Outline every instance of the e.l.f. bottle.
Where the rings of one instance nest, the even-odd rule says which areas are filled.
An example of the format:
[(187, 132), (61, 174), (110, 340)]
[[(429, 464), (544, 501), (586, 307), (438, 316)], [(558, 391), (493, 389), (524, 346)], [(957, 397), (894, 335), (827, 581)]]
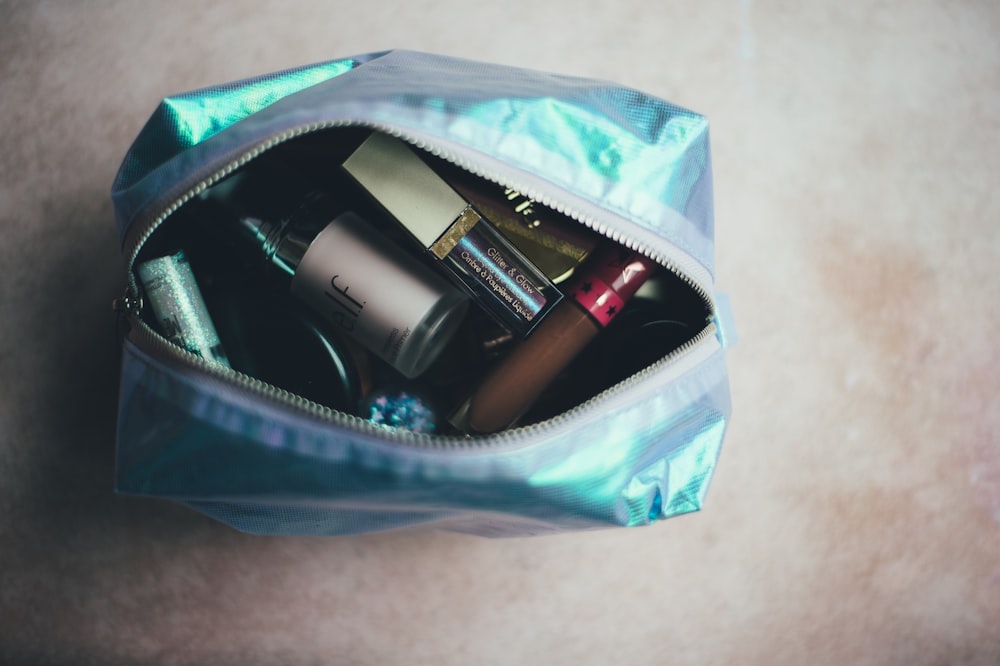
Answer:
[(460, 324), (469, 304), (465, 295), (376, 230), (368, 221), (339, 204), (331, 205), (332, 195), (320, 193), (294, 194), (295, 200), (282, 200), (289, 193), (278, 187), (262, 202), (262, 212), (253, 211), (253, 200), (262, 197), (268, 183), (257, 178), (241, 187), (242, 174), (231, 178), (202, 195), (227, 208), (244, 236), (256, 244), (267, 260), (290, 278), (290, 292), (313, 311), (354, 338), (406, 377), (418, 376), (439, 356)]

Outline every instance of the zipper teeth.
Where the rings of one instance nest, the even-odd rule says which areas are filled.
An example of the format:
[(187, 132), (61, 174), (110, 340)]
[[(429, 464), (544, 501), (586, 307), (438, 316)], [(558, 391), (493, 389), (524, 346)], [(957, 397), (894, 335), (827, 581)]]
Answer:
[(187, 368), (193, 368), (208, 375), (235, 382), (241, 387), (259, 396), (286, 406), (290, 406), (316, 419), (361, 432), (370, 432), (374, 429), (391, 439), (430, 439), (428, 435), (373, 424), (359, 417), (335, 410), (259, 379), (189, 352), (165, 339), (139, 318), (135, 323), (133, 341), (155, 351), (158, 358), (165, 357), (168, 362), (174, 362)]
[(601, 392), (580, 404), (545, 421), (515, 428), (499, 435), (512, 439), (529, 439), (539, 433), (555, 429), (564, 423), (590, 410), (593, 403), (626, 391), (631, 387), (640, 383), (650, 376), (679, 361), (702, 343), (716, 334), (716, 326), (710, 323), (693, 338), (671, 352), (660, 360)]
[(235, 382), (242, 388), (281, 405), (294, 408), (317, 420), (365, 434), (377, 433), (392, 442), (425, 448), (448, 449), (478, 449), (514, 446), (541, 433), (553, 430), (591, 408), (592, 403), (624, 391), (677, 362), (716, 333), (714, 324), (707, 325), (701, 332), (660, 360), (565, 412), (544, 421), (514, 428), (498, 433), (475, 437), (455, 435), (434, 435), (410, 432), (404, 429), (374, 424), (360, 417), (335, 410), (236, 370), (205, 359), (181, 348), (165, 339), (140, 319), (134, 329), (136, 333), (134, 341), (145, 347), (153, 349), (158, 356), (218, 378)]
[[(653, 364), (569, 410), (544, 421), (485, 436), (471, 437), (425, 434), (374, 424), (362, 418), (335, 410), (236, 370), (205, 359), (181, 348), (165, 339), (134, 312), (130, 317), (140, 340), (170, 358), (205, 373), (232, 381), (260, 396), (297, 409), (314, 418), (369, 435), (374, 432), (394, 442), (415, 446), (444, 449), (467, 448), (484, 448), (515, 444), (558, 426), (588, 409), (593, 402), (626, 390), (676, 361), (715, 334), (715, 326), (710, 322), (694, 337)], [(312, 123), (288, 130), (259, 145), (202, 179), (146, 224), (144, 229), (127, 245), (127, 296), (138, 296), (139, 291), (134, 271), (134, 264), (143, 246), (162, 224), (189, 200), (262, 154), (292, 139), (317, 131), (347, 126), (363, 126), (392, 135), (486, 180), (512, 189), (584, 225), (603, 236), (647, 256), (678, 277), (700, 296), (710, 312), (714, 312), (714, 302), (710, 293), (665, 256), (614, 229), (562, 204), (534, 188), (502, 181), (497, 177), (432, 145), (409, 136), (392, 126), (364, 121), (340, 120), (322, 123)]]
[(297, 137), (324, 129), (330, 129), (347, 123), (330, 122), (332, 123), (314, 123), (294, 128), (275, 137), (245, 153), (235, 160), (201, 180), (150, 221), (139, 235), (129, 243), (127, 251), (127, 264), (130, 281), (133, 277), (132, 273), (135, 260), (142, 247), (166, 219), (191, 199), (254, 159), (275, 147)]

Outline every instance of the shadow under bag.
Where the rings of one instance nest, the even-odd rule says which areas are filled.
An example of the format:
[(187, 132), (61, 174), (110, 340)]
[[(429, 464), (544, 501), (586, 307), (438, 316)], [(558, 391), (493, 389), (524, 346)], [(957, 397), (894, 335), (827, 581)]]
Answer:
[(731, 414), (725, 358), (727, 307), (714, 292), (712, 183), (708, 123), (703, 117), (641, 92), (610, 83), (409, 51), (388, 51), (326, 62), (168, 97), (157, 108), (125, 156), (111, 192), (127, 270), (123, 295), (115, 305), (129, 325), (123, 345), (117, 437), (117, 492), (170, 499), (254, 534), (344, 535), (404, 528), (434, 528), (492, 536), (515, 536), (615, 526), (636, 526), (701, 509)]

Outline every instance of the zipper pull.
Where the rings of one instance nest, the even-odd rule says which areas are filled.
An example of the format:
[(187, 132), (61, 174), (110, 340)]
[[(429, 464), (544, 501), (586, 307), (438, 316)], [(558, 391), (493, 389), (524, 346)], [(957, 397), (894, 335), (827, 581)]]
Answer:
[(142, 297), (130, 289), (126, 291), (123, 296), (112, 301), (112, 310), (120, 315), (138, 317), (142, 310), (144, 305)]
[(116, 313), (115, 322), (115, 327), (116, 337), (118, 344), (122, 343), (130, 328), (130, 319), (139, 317), (143, 308), (144, 303), (142, 297), (132, 288), (128, 288), (122, 297), (112, 300), (112, 310)]

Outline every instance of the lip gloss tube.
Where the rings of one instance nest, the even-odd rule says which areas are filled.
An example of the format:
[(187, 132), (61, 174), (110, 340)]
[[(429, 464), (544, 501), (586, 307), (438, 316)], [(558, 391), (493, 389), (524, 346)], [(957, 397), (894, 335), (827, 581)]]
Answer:
[(343, 163), (344, 168), (425, 250), (480, 306), (510, 331), (522, 337), (541, 321), (563, 296), (552, 282), (487, 219), (424, 161), (404, 141), (374, 131)]
[(470, 434), (485, 434), (499, 431), (512, 426), (528, 410), (549, 384), (602, 329), (609, 324), (656, 268), (656, 264), (645, 256), (618, 246), (608, 245), (599, 249), (573, 281), (566, 292), (567, 296), (529, 336), (512, 350), (487, 377), (452, 418), (453, 425)]

